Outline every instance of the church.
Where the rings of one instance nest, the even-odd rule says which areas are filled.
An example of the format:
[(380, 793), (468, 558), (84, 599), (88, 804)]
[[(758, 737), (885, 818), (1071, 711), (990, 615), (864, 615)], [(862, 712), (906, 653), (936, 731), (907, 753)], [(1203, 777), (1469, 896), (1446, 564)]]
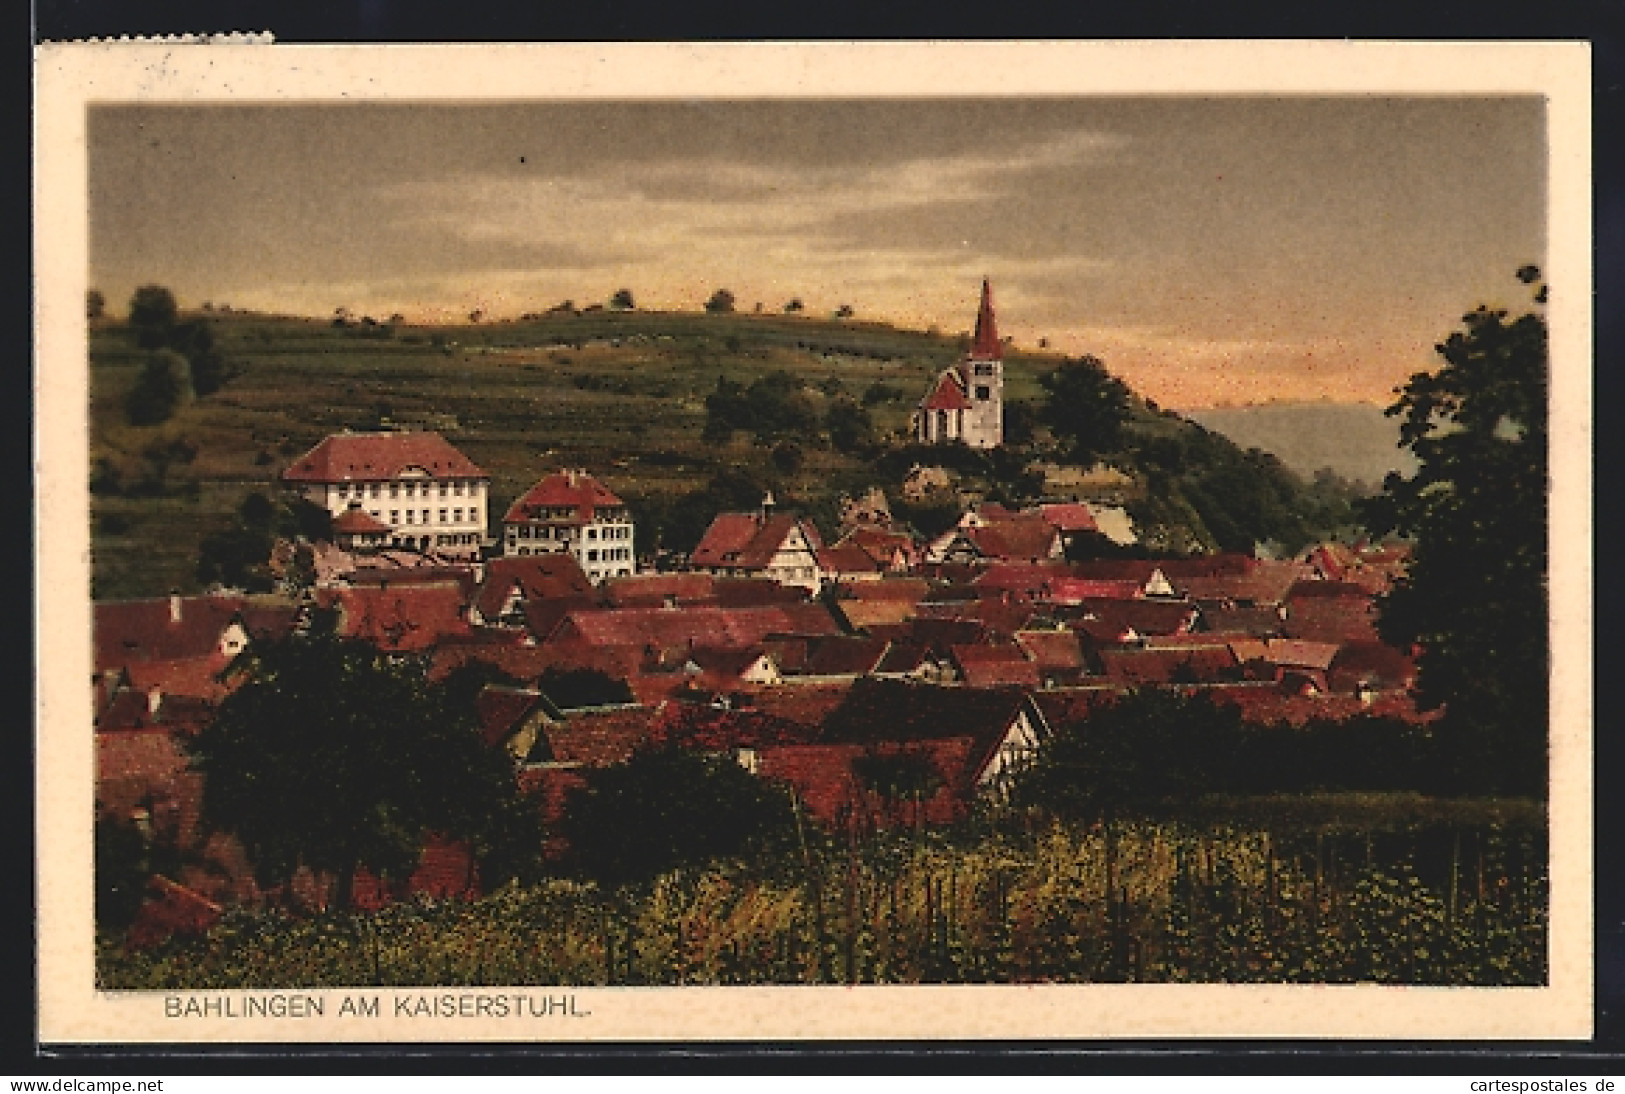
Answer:
[(960, 362), (940, 372), (912, 418), (914, 438), (921, 444), (949, 444), (958, 442), (974, 448), (987, 449), (1002, 445), (1003, 385), (1003, 347), (997, 332), (990, 283), (984, 279), (973, 341), (968, 353)]

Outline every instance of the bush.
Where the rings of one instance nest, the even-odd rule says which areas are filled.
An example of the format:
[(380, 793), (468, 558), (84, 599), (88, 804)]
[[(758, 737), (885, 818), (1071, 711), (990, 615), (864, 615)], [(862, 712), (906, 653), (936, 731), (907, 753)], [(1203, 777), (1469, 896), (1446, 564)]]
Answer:
[(618, 704), (633, 703), (635, 699), (626, 681), (611, 676), (599, 670), (588, 668), (566, 670), (550, 667), (540, 676), (539, 689), (560, 709), (573, 709)]
[(749, 856), (783, 847), (793, 838), (795, 820), (790, 799), (782, 790), (748, 773), (733, 760), (677, 749), (641, 752), (622, 764), (589, 772), (587, 785), (570, 796), (563, 828), (570, 846), (569, 859), (575, 870), (610, 887), (646, 881), (673, 869), (701, 865), (713, 860)]

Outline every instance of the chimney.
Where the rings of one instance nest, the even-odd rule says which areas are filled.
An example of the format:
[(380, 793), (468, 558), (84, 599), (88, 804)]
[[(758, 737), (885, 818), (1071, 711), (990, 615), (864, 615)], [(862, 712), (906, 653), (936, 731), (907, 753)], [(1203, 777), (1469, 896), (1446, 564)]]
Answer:
[(764, 495), (761, 505), (761, 517), (764, 522), (771, 517), (776, 502), (770, 489)]
[(147, 701), (147, 711), (149, 716), (156, 717), (162, 704), (162, 693), (160, 687), (155, 686), (148, 688)]
[(171, 624), (179, 624), (182, 620), (182, 599), (178, 589), (172, 589), (169, 599), (169, 619)]

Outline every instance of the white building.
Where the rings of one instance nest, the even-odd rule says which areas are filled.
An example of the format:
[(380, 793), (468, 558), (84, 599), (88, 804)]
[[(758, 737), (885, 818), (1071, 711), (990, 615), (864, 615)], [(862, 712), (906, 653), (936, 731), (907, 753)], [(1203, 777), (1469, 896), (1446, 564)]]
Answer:
[(485, 540), (490, 476), (438, 434), (431, 432), (347, 432), (331, 435), (291, 464), (280, 476), (285, 484), (338, 518), (355, 508), (387, 529), (382, 546), (412, 549), (453, 558), (478, 558)]
[(635, 570), (634, 523), (624, 502), (585, 471), (567, 470), (547, 476), (514, 502), (503, 519), (503, 554), (510, 557), (570, 551), (595, 585), (610, 577), (630, 576)]
[(989, 282), (985, 278), (972, 346), (964, 359), (939, 374), (913, 416), (913, 429), (916, 440), (923, 444), (961, 443), (974, 448), (988, 449), (1002, 445), (1003, 347), (998, 337)]

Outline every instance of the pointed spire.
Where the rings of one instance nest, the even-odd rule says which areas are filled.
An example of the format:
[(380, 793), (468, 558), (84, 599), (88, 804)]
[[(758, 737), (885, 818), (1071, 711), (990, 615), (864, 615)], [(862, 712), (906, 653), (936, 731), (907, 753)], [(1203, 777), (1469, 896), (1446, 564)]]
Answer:
[(970, 356), (985, 359), (1002, 359), (1002, 346), (997, 331), (989, 279), (984, 276), (981, 301), (976, 323), (975, 334)]

